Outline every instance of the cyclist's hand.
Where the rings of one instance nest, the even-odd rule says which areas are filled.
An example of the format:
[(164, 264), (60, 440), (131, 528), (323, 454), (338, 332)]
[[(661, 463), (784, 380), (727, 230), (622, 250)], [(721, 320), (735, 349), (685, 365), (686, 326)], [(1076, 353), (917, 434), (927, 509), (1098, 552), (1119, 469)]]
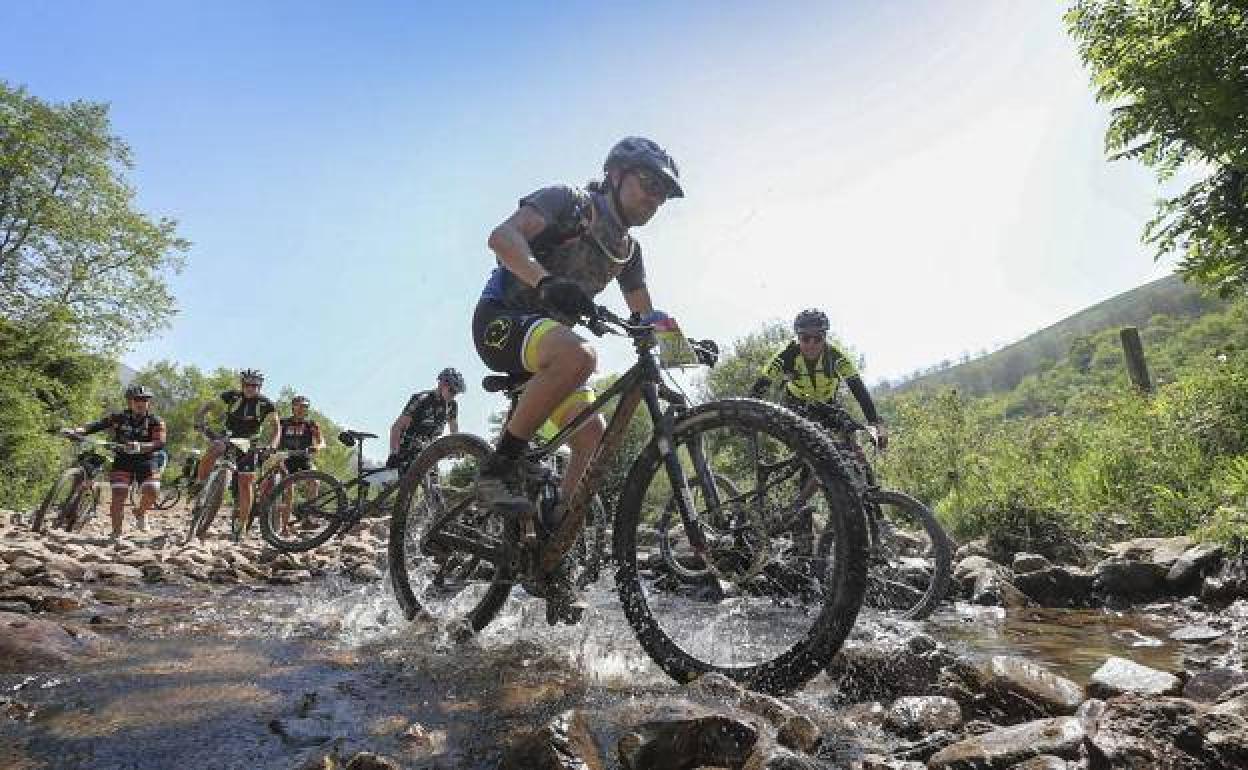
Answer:
[(136, 441), (129, 442), (126, 442), (123, 446), (124, 452), (131, 454), (136, 454), (140, 453), (141, 449), (140, 443)]
[(385, 467), (389, 469), (398, 469), (401, 463), (401, 456), (397, 453), (390, 453), (386, 461)]
[(574, 318), (594, 315), (596, 309), (589, 295), (576, 283), (568, 279), (547, 274), (537, 285), (541, 300), (548, 308), (563, 315)]

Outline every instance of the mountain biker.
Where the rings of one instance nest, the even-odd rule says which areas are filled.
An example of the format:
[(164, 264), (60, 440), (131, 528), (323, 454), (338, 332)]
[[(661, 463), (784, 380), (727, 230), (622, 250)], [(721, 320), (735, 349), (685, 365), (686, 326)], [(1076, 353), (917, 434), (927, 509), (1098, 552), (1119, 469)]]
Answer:
[(454, 368), (446, 367), (438, 375), (434, 389), (419, 392), (412, 395), (390, 429), (390, 451), (385, 467), (396, 469), (401, 473), (428, 443), (440, 436), (445, 428), (449, 427), (451, 433), (458, 433), (458, 407), (455, 397), (466, 392), (466, 385), (462, 374)]
[(751, 389), (751, 396), (762, 399), (774, 381), (784, 382), (781, 403), (821, 423), (825, 429), (839, 431), (841, 426), (829, 424), (820, 412), (808, 408), (814, 404), (828, 404), (838, 406), (841, 383), (845, 384), (859, 405), (881, 448), (887, 445), (887, 431), (852, 359), (841, 347), (826, 338), (830, 325), (827, 315), (822, 311), (814, 308), (800, 311), (793, 322), (794, 337), (766, 363)]
[(166, 426), (163, 420), (150, 412), (151, 391), (141, 384), (133, 384), (124, 389), (127, 409), (106, 416), (83, 427), (72, 429), (72, 433), (83, 435), (110, 429), (112, 440), (124, 446), (115, 456), (110, 468), (109, 479), (111, 488), (110, 515), (112, 528), (111, 537), (115, 540), (121, 537), (124, 521), (123, 510), (131, 482), (140, 483), (140, 500), (134, 515), (142, 522), (147, 511), (152, 508), (159, 490), (160, 478), (155, 454), (163, 448), (166, 438)]
[[(295, 395), (291, 401), (291, 417), (279, 419), (277, 450), (289, 453), (280, 459), (282, 469), (287, 475), (312, 468), (311, 456), (326, 446), (319, 424), (308, 416), (310, 399), (303, 395)], [(289, 515), (293, 497), (293, 487), (284, 488), (280, 509), (282, 514), (281, 535), (289, 536)], [(319, 489), (319, 481), (312, 480), (307, 483), (310, 498), (314, 500)], [(261, 500), (267, 495), (272, 476), (263, 484), (259, 494)]]
[[(254, 440), (266, 425), (271, 429), (270, 449), (275, 448), (280, 433), (276, 405), (259, 391), (265, 379), (262, 373), (252, 368), (240, 371), (240, 389), (221, 392), (220, 399), (226, 406), (224, 426), (230, 437)], [(245, 532), (249, 523), (253, 499), (253, 486), (257, 467), (258, 447), (254, 446), (237, 460), (238, 504), (236, 514), (241, 525), (239, 532)], [(224, 438), (214, 438), (199, 461), (196, 484), (202, 484), (227, 446)], [(206, 432), (205, 416), (214, 403), (209, 401), (198, 408), (194, 419), (195, 429), (202, 433)]]
[[(844, 426), (835, 421), (835, 413), (819, 409), (818, 405), (832, 405), (839, 411), (840, 384), (845, 384), (859, 405), (878, 446), (882, 449), (887, 448), (888, 438), (887, 430), (853, 361), (841, 347), (827, 339), (829, 319), (823, 311), (811, 308), (800, 311), (793, 322), (794, 337), (765, 364), (751, 389), (751, 395), (756, 398), (764, 397), (775, 380), (783, 383), (781, 403), (839, 436), (844, 434)], [(809, 519), (811, 511), (807, 508), (798, 508), (806, 514), (798, 523), (797, 548), (808, 554), (813, 547), (813, 523)], [(804, 503), (815, 490), (804, 480), (798, 504)]]
[[(655, 312), (647, 286), (641, 249), (629, 230), (646, 224), (669, 198), (683, 197), (677, 165), (661, 146), (647, 138), (627, 137), (613, 145), (603, 164), (604, 176), (582, 189), (564, 185), (547, 186), (520, 199), (517, 210), (492, 231), (487, 242), (499, 261), (483, 291), (472, 321), (474, 342), (481, 358), (491, 370), (530, 378), (493, 451), (479, 470), (477, 489), (482, 501), (516, 515), (533, 515), (533, 504), (524, 496), (523, 478), (532, 471), (522, 456), (535, 432), (549, 418), (563, 427), (594, 401), (586, 382), (597, 366), (595, 350), (571, 328), (578, 318), (594, 312), (593, 298), (615, 279), (630, 310), (648, 320)], [(562, 484), (563, 500), (576, 487), (605, 430), (605, 421), (597, 415), (568, 439), (572, 452)], [(547, 578), (548, 621), (576, 622), (583, 606), (569, 577), (567, 561)], [(562, 520), (562, 508), (544, 526), (550, 530)]]

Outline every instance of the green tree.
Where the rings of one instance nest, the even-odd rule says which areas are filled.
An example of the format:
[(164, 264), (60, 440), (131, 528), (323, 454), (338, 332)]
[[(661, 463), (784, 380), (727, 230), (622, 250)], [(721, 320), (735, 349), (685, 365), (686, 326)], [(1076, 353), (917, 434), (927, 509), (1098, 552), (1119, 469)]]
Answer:
[(1202, 171), (1204, 176), (1179, 195), (1161, 201), (1155, 217), (1146, 227), (1144, 239), (1156, 247), (1158, 256), (1182, 250), (1181, 272), (1227, 295), (1248, 287), (1248, 78), (1248, 12), (1242, 0), (1077, 0), (1066, 14), (1066, 24), (1092, 74), (1098, 100), (1113, 105), (1113, 115), (1104, 140), (1111, 159), (1135, 158), (1154, 169), (1161, 181), (1170, 180), (1184, 166)]
[(152, 219), (135, 209), (134, 191), (123, 176), (133, 165), (128, 146), (111, 132), (107, 104), (78, 101), (61, 104), (48, 103), (0, 80), (0, 311), (7, 317), (35, 327), (57, 325), (94, 350), (116, 352), (167, 324), (176, 307), (164, 277), (182, 267), (182, 254), (190, 245), (176, 235), (176, 223), (168, 218)]

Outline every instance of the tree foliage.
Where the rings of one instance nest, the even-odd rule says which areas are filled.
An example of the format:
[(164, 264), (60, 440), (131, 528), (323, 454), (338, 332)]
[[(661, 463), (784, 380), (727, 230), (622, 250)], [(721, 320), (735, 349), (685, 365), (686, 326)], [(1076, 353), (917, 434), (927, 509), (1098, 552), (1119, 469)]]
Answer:
[(1183, 273), (1228, 295), (1248, 287), (1248, 82), (1248, 8), (1238, 0), (1077, 0), (1066, 14), (1067, 27), (1078, 43), (1082, 58), (1091, 71), (1098, 100), (1113, 105), (1113, 115), (1104, 140), (1111, 158), (1135, 158), (1154, 169), (1162, 181), (1169, 180), (1184, 166), (1201, 171), (1203, 177), (1180, 194), (1161, 201), (1155, 217), (1145, 229), (1145, 239), (1156, 247), (1158, 257), (1181, 250)]
[(174, 299), (164, 279), (169, 272), (179, 270), (188, 243), (177, 236), (173, 219), (151, 219), (135, 208), (134, 191), (122, 175), (133, 166), (127, 145), (111, 132), (107, 105), (81, 101), (52, 105), (0, 80), (0, 309), (7, 318), (34, 326), (59, 324), (92, 349), (115, 352), (166, 325), (174, 310)]

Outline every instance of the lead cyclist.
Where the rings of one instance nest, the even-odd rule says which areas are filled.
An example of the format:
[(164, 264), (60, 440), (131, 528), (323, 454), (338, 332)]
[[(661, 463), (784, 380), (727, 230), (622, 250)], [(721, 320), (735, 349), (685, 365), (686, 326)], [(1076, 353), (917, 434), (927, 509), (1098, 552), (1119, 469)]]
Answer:
[[(577, 318), (593, 313), (593, 299), (615, 279), (630, 310), (646, 321), (657, 317), (647, 285), (641, 248), (630, 231), (647, 223), (667, 200), (684, 196), (676, 163), (658, 143), (642, 137), (627, 137), (614, 144), (603, 163), (604, 177), (580, 188), (564, 185), (547, 186), (520, 199), (517, 210), (491, 232), (487, 243), (498, 259), (474, 313), (472, 327), (475, 346), (484, 363), (494, 371), (531, 378), (502, 431), (497, 446), (478, 471), (477, 491), (483, 501), (509, 515), (532, 514), (533, 504), (523, 493), (522, 479), (535, 471), (522, 456), (533, 436), (548, 418), (562, 428), (593, 402), (593, 394), (586, 384), (596, 367), (596, 353), (588, 342), (572, 330)], [(562, 483), (562, 499), (566, 501), (580, 480), (606, 428), (599, 415), (585, 423), (569, 440), (571, 455)], [(569, 574), (567, 559), (547, 580), (547, 622), (577, 623), (585, 607)], [(541, 523), (548, 530), (558, 526), (567, 508), (557, 507), (551, 520)]]

